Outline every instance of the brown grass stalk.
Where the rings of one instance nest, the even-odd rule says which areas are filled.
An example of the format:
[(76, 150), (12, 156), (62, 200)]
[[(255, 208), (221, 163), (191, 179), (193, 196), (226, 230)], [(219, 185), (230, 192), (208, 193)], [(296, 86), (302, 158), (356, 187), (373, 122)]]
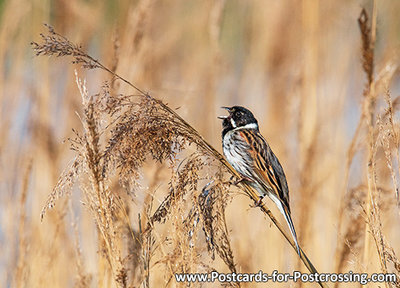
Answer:
[[(362, 51), (363, 67), (368, 80), (364, 92), (365, 99), (364, 104), (364, 109), (363, 113), (366, 115), (366, 119), (368, 132), (368, 155), (367, 166), (368, 192), (366, 202), (366, 213), (368, 218), (371, 213), (371, 208), (374, 209), (374, 213), (376, 213), (375, 209), (374, 196), (376, 190), (375, 167), (375, 153), (374, 128), (375, 124), (374, 119), (376, 98), (374, 76), (374, 49), (376, 37), (376, 22), (377, 12), (376, 1), (373, 1), (372, 27), (369, 27), (367, 11), (363, 9), (358, 20), (361, 33), (362, 43)], [(363, 258), (366, 264), (369, 257), (369, 235), (368, 230), (370, 229), (368, 223), (366, 223), (364, 237), (364, 249)]]
[[(370, 212), (372, 199), (372, 191), (374, 188), (374, 158), (375, 154), (374, 143), (374, 128), (375, 94), (373, 72), (374, 74), (374, 52), (375, 32), (371, 30), (376, 29), (376, 25), (371, 29), (368, 22), (369, 20), (366, 10), (362, 9), (361, 13), (358, 19), (358, 23), (361, 35), (362, 45), (361, 51), (362, 53), (362, 66), (367, 78), (367, 83), (363, 92), (364, 98), (363, 105), (363, 109), (359, 119), (355, 133), (352, 139), (347, 152), (347, 163), (345, 173), (345, 190), (349, 180), (350, 167), (356, 154), (360, 147), (359, 140), (365, 126), (368, 138), (367, 182), (366, 187), (362, 187), (361, 192), (365, 189), (367, 193), (361, 194), (365, 197), (367, 216)], [(355, 209), (349, 205), (352, 198), (359, 203), (361, 203), (360, 193), (350, 193), (348, 197), (342, 196), (339, 214), (338, 229), (338, 243), (342, 242), (343, 235), (348, 245), (343, 244), (338, 246), (336, 256), (336, 271), (341, 271), (345, 261), (349, 256), (351, 249), (350, 245), (355, 246), (361, 237), (361, 229), (355, 230), (351, 228), (355, 226), (359, 227), (362, 217), (358, 216), (356, 220), (357, 225), (350, 225), (345, 234), (341, 235), (342, 226), (346, 208)], [(369, 244), (368, 221), (364, 221), (364, 246), (363, 255), (364, 263), (368, 258)], [(374, 3), (374, 17), (376, 17), (375, 11), (376, 7)]]
[[(398, 143), (398, 133), (393, 122), (393, 116), (394, 106), (392, 102), (386, 85), (390, 82), (396, 69), (393, 63), (386, 64), (374, 80), (374, 50), (376, 34), (376, 22), (377, 12), (376, 2), (374, 2), (372, 22), (370, 27), (368, 13), (363, 9), (358, 20), (362, 43), (362, 64), (367, 80), (363, 93), (362, 112), (359, 119), (356, 130), (347, 152), (347, 163), (345, 173), (345, 191), (349, 182), (350, 167), (357, 152), (364, 148), (367, 152), (367, 183), (350, 190), (342, 199), (339, 213), (338, 230), (338, 243), (345, 242), (339, 245), (336, 252), (336, 271), (341, 272), (351, 255), (357, 259), (358, 251), (362, 251), (362, 260), (357, 263), (363, 269), (367, 269), (369, 257), (371, 250), (371, 237), (374, 242), (379, 259), (380, 267), (383, 272), (387, 271), (386, 258), (387, 244), (383, 245), (383, 237), (381, 218), (382, 211), (380, 207), (384, 198), (382, 194), (386, 189), (377, 182), (377, 173), (381, 171), (377, 170), (377, 154), (382, 147), (392, 180), (396, 200), (398, 193), (396, 173), (393, 169), (392, 152), (389, 142)], [(377, 96), (383, 89), (387, 108), (384, 113), (376, 115)], [(344, 218), (348, 213), (352, 220), (347, 226), (344, 234), (342, 235), (342, 227)], [(368, 140), (365, 144), (360, 142), (364, 132)], [(360, 247), (362, 237), (364, 241), (364, 248)], [(395, 154), (399, 154), (397, 148)], [(334, 286), (338, 287), (339, 283)]]
[[(374, 168), (375, 162), (374, 155), (375, 157), (374, 148), (374, 116), (376, 97), (375, 93), (374, 70), (374, 50), (376, 34), (376, 1), (373, 1), (372, 24), (371, 29), (368, 25), (368, 17), (367, 12), (363, 9), (359, 18), (358, 21), (360, 28), (362, 41), (363, 63), (364, 70), (368, 80), (364, 93), (365, 99), (365, 112), (368, 130), (368, 141), (369, 145), (368, 150), (368, 166), (367, 170), (368, 178), (368, 196), (366, 200), (366, 208), (367, 218), (371, 213), (371, 207), (375, 210), (373, 191), (376, 191), (376, 184)], [(368, 223), (366, 223), (364, 237), (364, 254), (363, 258), (366, 263), (369, 258), (369, 242)]]

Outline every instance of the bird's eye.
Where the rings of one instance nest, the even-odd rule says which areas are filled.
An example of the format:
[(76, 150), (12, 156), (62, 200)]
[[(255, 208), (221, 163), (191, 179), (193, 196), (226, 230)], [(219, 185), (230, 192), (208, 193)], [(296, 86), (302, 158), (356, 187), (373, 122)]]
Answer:
[(236, 117), (240, 117), (244, 114), (240, 111), (236, 111), (235, 114)]

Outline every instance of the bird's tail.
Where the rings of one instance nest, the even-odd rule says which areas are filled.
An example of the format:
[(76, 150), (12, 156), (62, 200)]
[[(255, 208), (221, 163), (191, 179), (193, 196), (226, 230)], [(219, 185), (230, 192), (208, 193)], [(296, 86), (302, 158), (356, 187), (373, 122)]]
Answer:
[(300, 247), (298, 241), (297, 243), (297, 238), (296, 231), (293, 224), (292, 217), (290, 216), (290, 212), (288, 208), (285, 205), (281, 204), (284, 211), (283, 216), (285, 216), (286, 222), (287, 222), (294, 241), (294, 244), (296, 244), (297, 254), (299, 254), (299, 256), (301, 256), (300, 251)]
[(289, 210), (287, 206), (283, 204), (281, 200), (277, 198), (273, 197), (272, 198), (277, 205), (280, 211), (283, 215), (288, 225), (292, 236), (295, 243), (298, 255), (301, 256), (301, 251), (300, 247), (298, 243), (297, 237), (293, 222), (291, 218), (291, 215)]

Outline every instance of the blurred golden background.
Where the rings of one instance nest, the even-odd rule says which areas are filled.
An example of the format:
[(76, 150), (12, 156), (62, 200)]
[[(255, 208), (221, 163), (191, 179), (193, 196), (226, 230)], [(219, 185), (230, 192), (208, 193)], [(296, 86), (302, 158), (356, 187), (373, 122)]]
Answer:
[[(81, 130), (82, 99), (75, 81), (74, 69), (86, 80), (89, 94), (98, 93), (103, 82), (108, 76), (104, 72), (83, 70), (66, 58), (36, 57), (29, 42), (37, 41), (46, 30), (42, 23), (48, 23), (74, 43), (79, 43), (90, 54), (142, 89), (166, 103), (200, 132), (208, 142), (221, 151), (221, 123), (216, 117), (224, 113), (219, 106), (241, 105), (250, 109), (259, 121), (261, 131), (284, 166), (289, 185), (292, 216), (302, 247), (320, 272), (399, 272), (400, 262), (391, 256), (399, 253), (400, 221), (398, 200), (399, 158), (397, 98), (400, 92), (398, 65), (400, 37), (400, 2), (395, 0), (376, 1), (375, 11), (372, 1), (357, 0), (345, 1), (260, 1), (188, 1), (184, 0), (168, 1), (9, 0), (0, 2), (0, 216), (0, 287), (118, 287), (107, 275), (107, 263), (99, 261), (98, 231), (92, 215), (81, 202), (83, 197), (79, 187), (73, 187), (70, 197), (62, 197), (41, 222), (40, 215), (47, 198), (74, 154), (66, 140), (73, 135), (72, 129)], [(243, 195), (236, 195), (226, 209), (226, 220), (235, 261), (239, 272), (306, 271), (293, 250), (267, 218)], [(138, 219), (148, 187), (157, 187), (153, 206), (158, 206), (168, 188), (168, 173), (160, 173), (160, 164), (149, 161), (143, 169), (147, 179), (132, 198), (126, 197), (132, 225), (138, 231)], [(371, 24), (376, 18), (376, 39), (374, 50), (374, 101), (369, 103), (365, 92), (368, 81), (363, 68), (362, 43), (358, 21), (362, 8), (366, 9)], [(150, 287), (181, 287), (172, 278), (158, 254), (151, 263)], [(317, 283), (247, 283), (242, 287), (317, 287)], [(146, 287), (137, 268), (127, 287)], [(229, 271), (219, 258), (203, 260), (223, 273)], [(172, 226), (159, 224), (159, 240), (174, 232)], [(373, 119), (370, 124), (365, 117), (365, 102), (373, 105)], [(371, 189), (379, 211), (368, 209)], [(393, 126), (387, 117), (389, 102), (393, 105)], [(391, 284), (370, 283), (367, 287), (397, 287)], [(270, 207), (280, 222), (284, 222), (274, 207)], [(119, 93), (133, 93), (122, 85)], [(353, 283), (337, 285), (341, 287), (358, 287)], [(373, 188), (368, 182), (373, 176)]]

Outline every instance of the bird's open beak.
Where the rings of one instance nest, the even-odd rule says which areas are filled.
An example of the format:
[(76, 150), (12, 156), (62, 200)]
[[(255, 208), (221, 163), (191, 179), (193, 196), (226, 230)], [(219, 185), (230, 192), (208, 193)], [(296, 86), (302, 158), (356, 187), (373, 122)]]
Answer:
[[(229, 118), (229, 116), (219, 116), (216, 118), (223, 119), (221, 120)], [(229, 107), (224, 107), (224, 106), (220, 108), (230, 111), (231, 108)]]

